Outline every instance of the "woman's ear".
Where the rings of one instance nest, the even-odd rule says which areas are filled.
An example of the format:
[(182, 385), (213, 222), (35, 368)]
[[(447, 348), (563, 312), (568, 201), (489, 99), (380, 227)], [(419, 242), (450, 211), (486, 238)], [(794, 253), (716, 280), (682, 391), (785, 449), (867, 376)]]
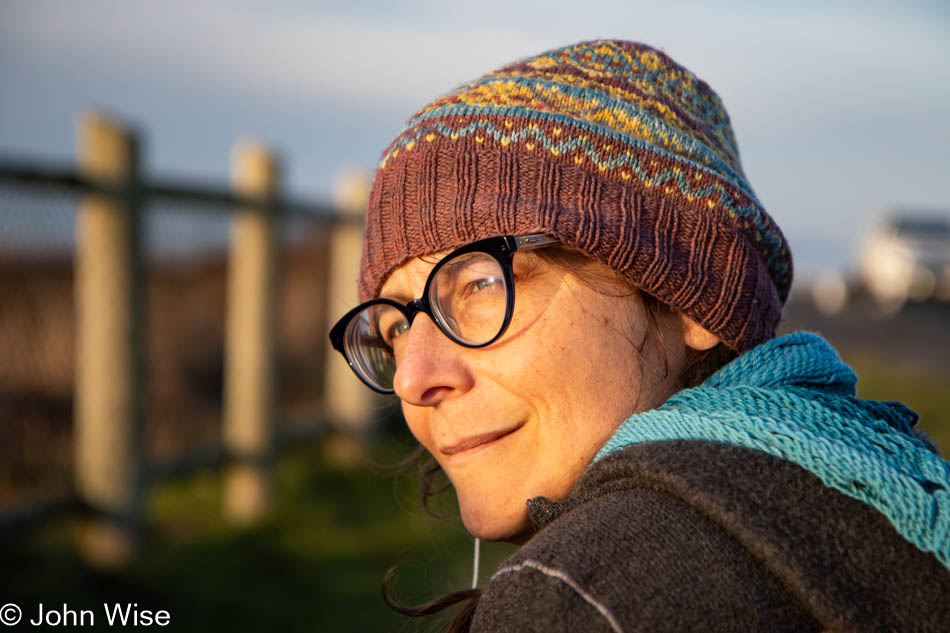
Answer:
[(721, 342), (720, 338), (704, 328), (684, 314), (680, 314), (683, 324), (683, 333), (684, 343), (690, 348), (697, 351), (705, 351), (710, 349)]

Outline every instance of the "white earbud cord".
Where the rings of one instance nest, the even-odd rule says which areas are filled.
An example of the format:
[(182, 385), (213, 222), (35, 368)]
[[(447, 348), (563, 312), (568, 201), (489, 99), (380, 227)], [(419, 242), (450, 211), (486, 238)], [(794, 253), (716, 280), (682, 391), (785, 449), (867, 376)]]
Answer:
[(474, 543), (474, 558), (473, 567), (472, 588), (474, 589), (478, 587), (479, 571), (480, 547), (480, 539), (476, 536)]

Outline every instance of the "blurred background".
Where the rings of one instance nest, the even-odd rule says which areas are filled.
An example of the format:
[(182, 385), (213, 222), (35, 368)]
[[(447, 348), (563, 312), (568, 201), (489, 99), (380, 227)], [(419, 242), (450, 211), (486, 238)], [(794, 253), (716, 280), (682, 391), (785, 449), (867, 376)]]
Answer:
[[(437, 519), (419, 504), (419, 466), (398, 466), (415, 448), (392, 402), (371, 397), (326, 349), (327, 325), (355, 303), (360, 211), (378, 154), (416, 108), (460, 83), (512, 60), (572, 42), (600, 37), (634, 39), (659, 47), (713, 86), (730, 112), (749, 180), (792, 244), (797, 277), (782, 329), (820, 330), (858, 371), (862, 397), (904, 401), (921, 414), (920, 426), (950, 450), (950, 35), (950, 8), (941, 1), (798, 3), (767, 8), (744, 0), (725, 2), (449, 2), (123, 1), (0, 1), (0, 570), (0, 604), (15, 602), (29, 612), (39, 603), (98, 609), (103, 601), (134, 602), (144, 609), (169, 611), (173, 629), (403, 631), (417, 626), (389, 612), (378, 595), (383, 573), (398, 564), (396, 595), (418, 601), (471, 582), (471, 545), (448, 496), (436, 502)], [(511, 550), (495, 544), (484, 553), (483, 574)]]

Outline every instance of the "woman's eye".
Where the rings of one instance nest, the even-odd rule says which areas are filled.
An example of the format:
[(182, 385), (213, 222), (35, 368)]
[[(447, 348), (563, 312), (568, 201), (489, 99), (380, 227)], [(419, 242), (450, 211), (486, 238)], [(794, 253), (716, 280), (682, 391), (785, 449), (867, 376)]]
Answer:
[(381, 337), (387, 344), (391, 346), (393, 341), (404, 333), (409, 330), (409, 325), (405, 319), (392, 319), (378, 322), (377, 330)]
[(489, 277), (487, 278), (482, 278), (471, 281), (464, 285), (463, 296), (469, 296), (473, 294), (501, 286), (501, 281), (498, 279)]
[(409, 324), (405, 320), (401, 320), (396, 322), (389, 327), (386, 332), (386, 339), (391, 342), (396, 338), (409, 330)]

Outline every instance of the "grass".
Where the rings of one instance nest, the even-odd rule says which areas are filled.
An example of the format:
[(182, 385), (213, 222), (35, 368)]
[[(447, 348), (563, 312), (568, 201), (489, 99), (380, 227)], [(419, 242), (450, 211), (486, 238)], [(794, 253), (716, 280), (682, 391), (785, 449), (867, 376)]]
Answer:
[(846, 352), (841, 353), (844, 360), (849, 363), (859, 376), (858, 395), (863, 398), (877, 400), (892, 400), (904, 403), (920, 415), (917, 428), (924, 431), (938, 444), (944, 457), (950, 456), (950, 376), (925, 372), (914, 366), (895, 365), (886, 358), (866, 351)]
[[(411, 621), (389, 611), (380, 598), (380, 581), (389, 566), (399, 565), (394, 591), (401, 600), (414, 603), (469, 584), (472, 540), (457, 522), (434, 519), (423, 512), (416, 498), (418, 478), (413, 468), (396, 478), (364, 464), (349, 464), (328, 457), (327, 444), (300, 448), (279, 462), (275, 506), (266, 518), (252, 527), (238, 528), (222, 520), (220, 475), (208, 472), (156, 488), (149, 501), (149, 531), (140, 560), (121, 572), (105, 573), (87, 569), (71, 550), (69, 522), (56, 522), (4, 542), (0, 548), (0, 603), (17, 602), (29, 616), (39, 603), (94, 609), (99, 630), (103, 630), (102, 602), (129, 601), (151, 610), (164, 609), (171, 613), (170, 631), (397, 631), (440, 630), (437, 623)], [(950, 450), (950, 396), (945, 379), (894, 365), (877, 356), (845, 353), (844, 357), (860, 373), (859, 392), (865, 398), (904, 401), (921, 414), (921, 425), (946, 451)], [(383, 440), (372, 453), (377, 461), (392, 463), (411, 450), (406, 436)], [(512, 550), (509, 546), (490, 544), (483, 556), (483, 577)]]
[[(417, 503), (414, 470), (394, 479), (374, 473), (366, 466), (332, 464), (318, 445), (296, 451), (281, 461), (277, 475), (277, 502), (267, 518), (251, 528), (234, 528), (221, 518), (220, 476), (208, 472), (157, 489), (149, 502), (150, 532), (140, 559), (123, 572), (105, 573), (87, 569), (70, 549), (70, 524), (62, 522), (5, 543), (0, 555), (4, 578), (0, 582), (0, 604), (15, 602), (31, 615), (39, 602), (95, 611), (97, 626), (103, 625), (102, 602), (136, 602), (141, 608), (170, 611), (172, 622), (167, 631), (389, 631), (430, 630), (433, 624), (418, 625), (388, 610), (380, 596), (381, 579), (390, 566), (399, 565), (392, 590), (404, 602), (418, 602), (471, 583), (472, 540), (457, 522), (434, 519), (423, 512)], [(510, 546), (493, 544), (482, 557), (488, 570), (511, 551)], [(393, 462), (391, 448), (376, 453)]]

